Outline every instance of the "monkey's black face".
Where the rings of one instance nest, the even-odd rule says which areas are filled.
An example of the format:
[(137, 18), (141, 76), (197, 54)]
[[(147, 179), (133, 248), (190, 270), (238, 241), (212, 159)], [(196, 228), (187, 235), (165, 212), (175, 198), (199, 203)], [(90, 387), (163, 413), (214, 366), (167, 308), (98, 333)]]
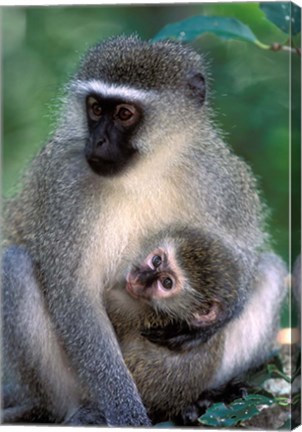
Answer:
[(134, 132), (142, 120), (142, 111), (137, 105), (114, 98), (107, 98), (101, 97), (95, 94), (91, 94), (86, 99), (86, 105), (89, 133), (89, 137), (86, 144), (85, 151), (85, 156), (89, 165), (96, 174), (103, 176), (115, 175), (124, 169), (133, 158), (137, 150), (133, 148), (131, 141)]

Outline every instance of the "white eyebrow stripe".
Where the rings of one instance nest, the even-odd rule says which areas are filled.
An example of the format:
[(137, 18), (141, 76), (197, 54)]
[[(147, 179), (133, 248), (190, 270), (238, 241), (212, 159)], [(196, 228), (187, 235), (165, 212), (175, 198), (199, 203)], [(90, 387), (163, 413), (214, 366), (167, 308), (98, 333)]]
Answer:
[(73, 90), (78, 94), (84, 96), (90, 93), (94, 93), (102, 95), (104, 97), (120, 97), (131, 100), (139, 100), (143, 101), (150, 97), (153, 92), (151, 91), (140, 90), (122, 85), (109, 84), (98, 80), (91, 80), (87, 81), (76, 81), (72, 83), (71, 88)]

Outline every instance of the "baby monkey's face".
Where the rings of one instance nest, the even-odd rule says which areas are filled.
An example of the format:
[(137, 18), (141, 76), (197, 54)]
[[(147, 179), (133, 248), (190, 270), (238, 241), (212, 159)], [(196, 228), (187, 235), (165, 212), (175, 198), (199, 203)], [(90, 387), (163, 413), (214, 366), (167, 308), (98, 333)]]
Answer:
[(142, 264), (134, 265), (126, 276), (126, 289), (130, 295), (136, 299), (140, 298), (148, 301), (171, 298), (180, 294), (183, 289), (183, 284), (180, 276), (182, 272), (179, 267), (174, 256), (173, 251), (163, 247), (158, 247), (151, 252), (143, 261)]
[[(133, 299), (137, 300), (138, 310), (141, 311), (141, 302), (151, 307), (156, 314), (163, 314), (170, 319), (186, 322), (191, 328), (204, 329), (222, 320), (224, 316), (224, 301), (219, 297), (214, 280), (215, 268), (210, 266), (204, 259), (204, 267), (202, 264), (205, 253), (202, 249), (192, 250), (190, 246), (192, 242), (191, 238), (180, 238), (178, 242), (164, 240), (158, 243), (145, 258), (139, 259), (130, 269), (126, 277), (126, 291)], [(180, 248), (181, 240), (185, 242), (185, 248)], [(196, 254), (200, 255), (200, 262), (196, 260)], [(213, 274), (209, 271), (213, 269)]]

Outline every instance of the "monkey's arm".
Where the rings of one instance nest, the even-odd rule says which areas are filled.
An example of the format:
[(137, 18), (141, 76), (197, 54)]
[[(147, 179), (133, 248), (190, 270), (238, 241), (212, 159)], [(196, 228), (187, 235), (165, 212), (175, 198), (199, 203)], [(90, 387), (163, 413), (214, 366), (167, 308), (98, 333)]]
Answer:
[[(105, 313), (101, 314), (99, 309), (95, 308), (89, 298), (83, 291), (77, 291), (77, 295), (69, 290), (70, 286), (63, 283), (59, 298), (49, 291), (42, 293), (35, 276), (36, 272), (30, 256), (24, 248), (11, 246), (3, 254), (3, 272), (4, 276), (3, 293), (5, 342), (10, 352), (10, 357), (23, 377), (27, 380), (33, 394), (39, 388), (40, 403), (54, 414), (55, 420), (70, 415), (80, 406), (82, 396), (90, 401), (97, 418), (103, 412), (109, 425), (146, 425), (150, 424), (134, 383), (124, 363), (110, 323)], [(82, 415), (83, 424), (88, 420)]]
[[(149, 425), (148, 419), (134, 383), (124, 363), (110, 323), (106, 314), (101, 314), (95, 309), (84, 294), (74, 299), (66, 298), (67, 302), (72, 303), (72, 308), (64, 307), (61, 297), (59, 304), (54, 304), (58, 332), (61, 337), (71, 363), (88, 389), (88, 398), (96, 407), (100, 407), (109, 425)], [(60, 313), (63, 319), (59, 319)]]
[[(221, 296), (219, 304), (217, 301), (207, 313), (199, 314), (198, 319), (188, 317), (189, 321), (188, 322), (181, 318), (177, 319), (164, 326), (154, 326), (147, 328), (141, 329), (141, 335), (151, 342), (168, 348), (175, 351), (186, 351), (205, 343), (220, 329), (226, 326), (226, 325), (233, 317), (237, 316), (243, 306), (242, 302), (234, 302), (230, 304)], [(210, 320), (206, 319), (211, 316)]]

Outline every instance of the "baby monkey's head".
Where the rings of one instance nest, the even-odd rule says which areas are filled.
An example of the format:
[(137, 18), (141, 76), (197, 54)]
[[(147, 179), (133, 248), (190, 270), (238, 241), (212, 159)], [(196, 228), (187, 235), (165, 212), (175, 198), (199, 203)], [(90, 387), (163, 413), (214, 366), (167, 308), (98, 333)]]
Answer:
[(161, 315), (165, 315), (174, 320), (186, 321), (188, 325), (201, 328), (224, 322), (234, 309), (238, 300), (239, 270), (232, 253), (222, 240), (214, 237), (208, 233), (201, 233), (192, 229), (178, 228), (157, 234), (147, 241), (142, 248), (144, 252), (128, 272), (126, 279), (126, 289), (130, 296), (138, 301), (148, 305)]

